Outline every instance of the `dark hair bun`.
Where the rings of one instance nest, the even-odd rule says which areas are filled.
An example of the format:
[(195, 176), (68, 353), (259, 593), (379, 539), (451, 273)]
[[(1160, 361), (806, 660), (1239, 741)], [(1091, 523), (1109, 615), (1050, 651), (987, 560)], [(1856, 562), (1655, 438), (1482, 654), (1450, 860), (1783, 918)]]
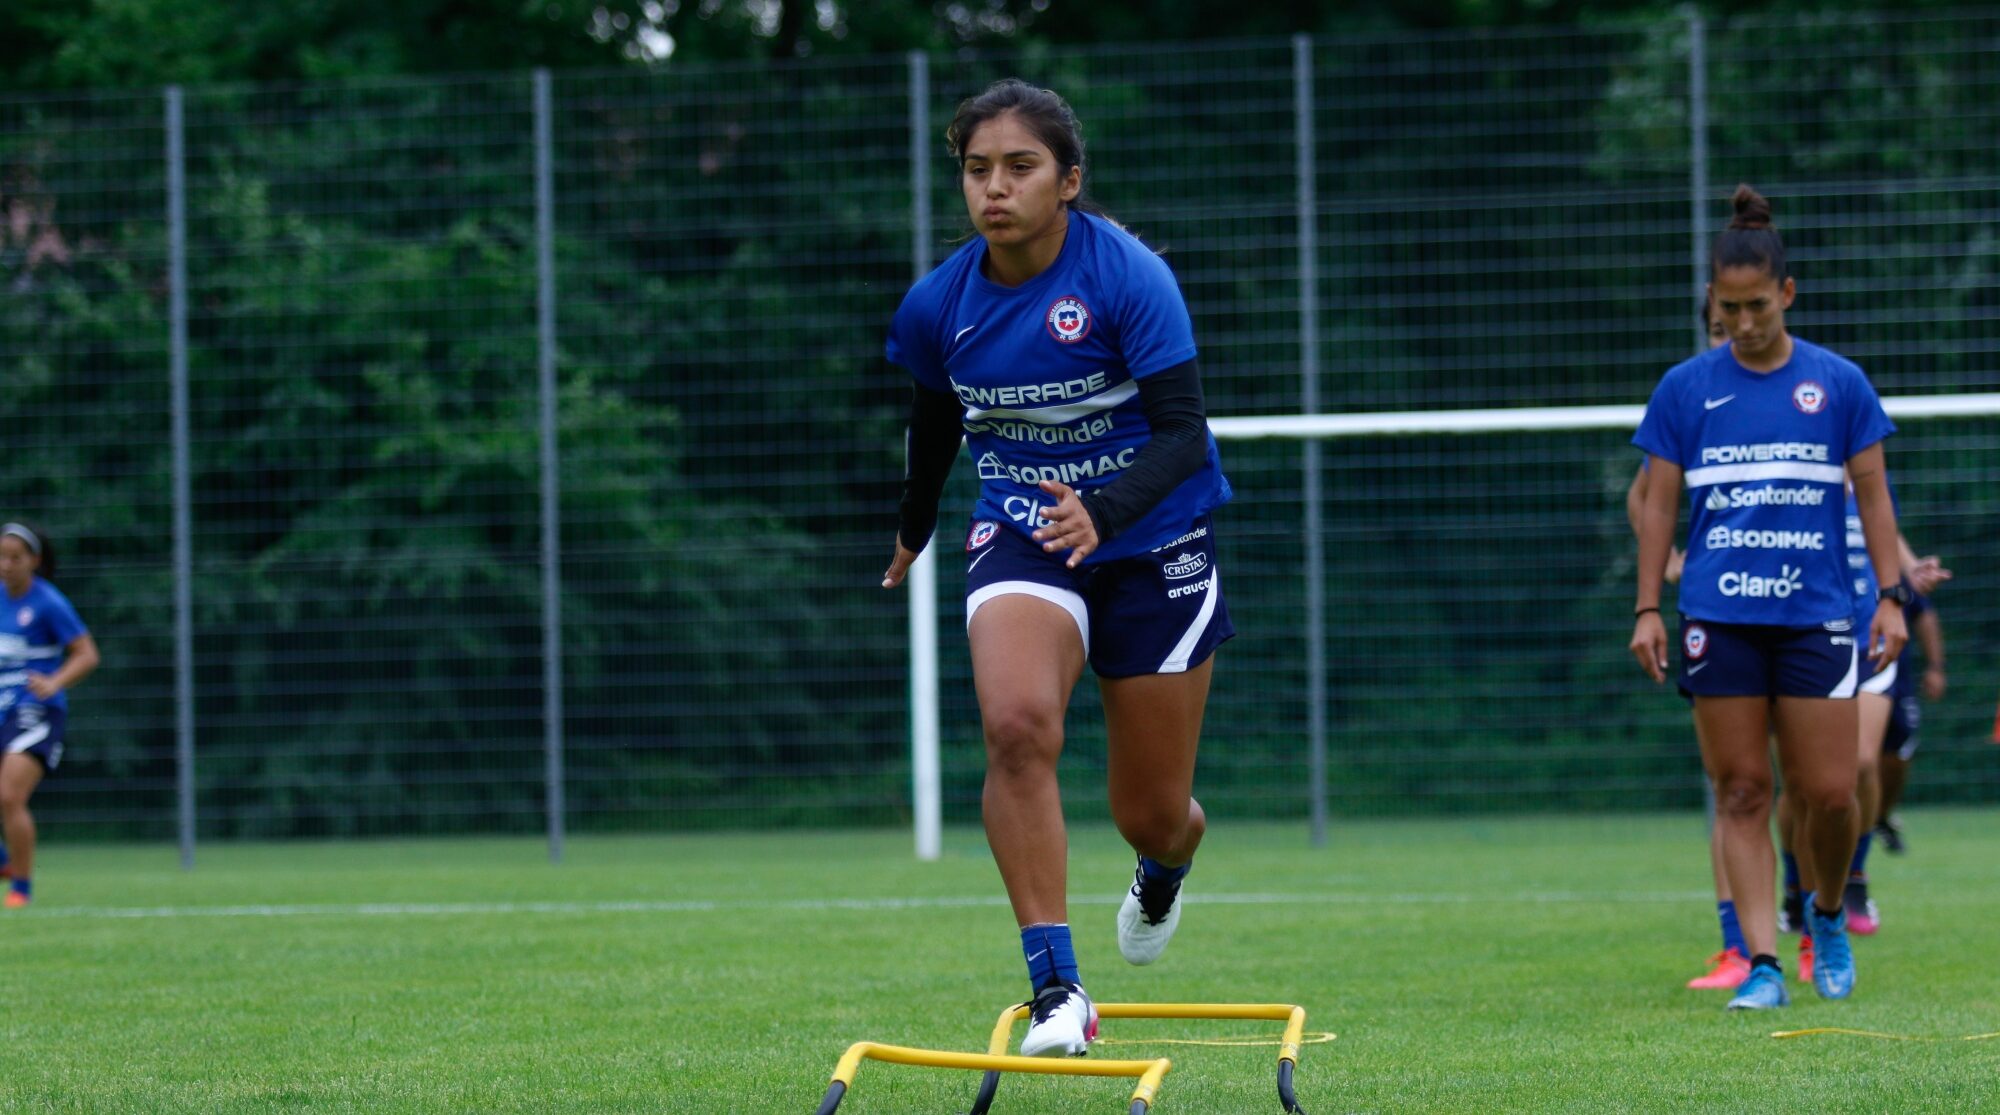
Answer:
[(1732, 197), (1734, 215), (1727, 228), (1750, 230), (1768, 230), (1773, 228), (1772, 209), (1768, 200), (1748, 184), (1739, 184)]

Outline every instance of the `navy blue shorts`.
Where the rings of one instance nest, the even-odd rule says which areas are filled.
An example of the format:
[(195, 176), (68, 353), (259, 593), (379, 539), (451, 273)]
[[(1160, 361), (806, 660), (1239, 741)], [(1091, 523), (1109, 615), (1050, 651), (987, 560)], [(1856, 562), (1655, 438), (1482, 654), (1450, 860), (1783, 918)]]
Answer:
[(67, 709), (30, 702), (17, 702), (0, 715), (0, 753), (9, 754), (21, 753), (31, 755), (40, 762), (46, 771), (52, 771), (60, 764)]
[(1114, 678), (1182, 672), (1200, 665), (1234, 632), (1220, 588), (1211, 521), (1204, 515), (1177, 539), (1151, 552), (1073, 569), (1065, 568), (1066, 554), (1048, 554), (1017, 529), (986, 519), (972, 522), (967, 538), (966, 624), (985, 601), (1007, 594), (1026, 594), (1058, 604), (1075, 619), (1092, 669), (1101, 677)]
[(1681, 628), (1682, 665), (1679, 682), (1681, 693), (1691, 696), (1784, 696), (1850, 699), (1856, 694), (1860, 661), (1852, 620), (1836, 620), (1818, 627), (1791, 627), (1729, 624), (1683, 618)]

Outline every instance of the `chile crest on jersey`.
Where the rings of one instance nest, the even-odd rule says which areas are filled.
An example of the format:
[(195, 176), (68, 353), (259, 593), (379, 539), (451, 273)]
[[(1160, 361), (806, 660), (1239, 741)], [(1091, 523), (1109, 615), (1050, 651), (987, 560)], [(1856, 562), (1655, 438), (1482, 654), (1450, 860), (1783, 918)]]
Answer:
[[(1072, 211), (1062, 250), (1047, 269), (1019, 287), (1003, 287), (981, 274), (987, 244), (976, 237), (913, 287), (893, 321), (886, 354), (928, 388), (954, 394), (964, 408), (963, 427), (981, 486), (975, 516), (1027, 534), (1043, 522), (1039, 514), (1052, 500), (1038, 485), (1051, 479), (1084, 493), (1111, 483), (1133, 462), (1150, 435), (1135, 380), (1196, 358), (1190, 318), (1167, 263), (1135, 238), (1104, 218)], [(1145, 516), (1087, 559), (1094, 562), (1140, 553), (1185, 531), (1187, 524), (1229, 498), (1212, 436), (1203, 467)]]

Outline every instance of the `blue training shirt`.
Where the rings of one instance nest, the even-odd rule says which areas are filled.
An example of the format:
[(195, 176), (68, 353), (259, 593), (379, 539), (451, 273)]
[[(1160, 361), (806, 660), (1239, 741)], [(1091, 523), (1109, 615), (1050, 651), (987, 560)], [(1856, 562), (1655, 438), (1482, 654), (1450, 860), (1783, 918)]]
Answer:
[[(1042, 479), (1059, 480), (1081, 493), (1110, 484), (1151, 437), (1135, 381), (1196, 357), (1190, 317), (1166, 262), (1112, 221), (1072, 210), (1063, 249), (1048, 269), (1017, 288), (998, 285), (980, 274), (988, 246), (977, 236), (913, 286), (894, 315), (885, 355), (930, 390), (954, 393), (964, 406), (963, 428), (981, 485), (975, 517), (1003, 522), (1026, 536), (1045, 523), (1032, 513), (1053, 500), (1037, 486)], [(1136, 522), (1084, 560), (1086, 565), (1139, 554), (1169, 542), (1232, 495), (1211, 433), (1203, 466)]]
[(1865, 534), (1855, 492), (1850, 488), (1845, 491), (1845, 534), (1846, 557), (1854, 594), (1854, 617), (1864, 630), (1876, 611), (1879, 593), (1879, 587), (1872, 561), (1867, 551)]
[(1771, 373), (1755, 373), (1736, 362), (1731, 345), (1711, 350), (1672, 368), (1656, 388), (1633, 442), (1648, 453), (1678, 463), (1683, 470), (1693, 509), (1679, 603), (1683, 616), (1715, 622), (1799, 627), (1850, 619), (1856, 610), (1844, 515), (1844, 463), (1895, 431), (1871, 385), (1858, 365), (1795, 336), (1792, 359)]
[(21, 704), (42, 704), (55, 708), (67, 708), (67, 693), (59, 692), (45, 703), (26, 687), (29, 673), (55, 674), (62, 665), (67, 645), (88, 632), (70, 601), (52, 584), (36, 576), (23, 596), (3, 592), (5, 609), (0, 609), (0, 711)]

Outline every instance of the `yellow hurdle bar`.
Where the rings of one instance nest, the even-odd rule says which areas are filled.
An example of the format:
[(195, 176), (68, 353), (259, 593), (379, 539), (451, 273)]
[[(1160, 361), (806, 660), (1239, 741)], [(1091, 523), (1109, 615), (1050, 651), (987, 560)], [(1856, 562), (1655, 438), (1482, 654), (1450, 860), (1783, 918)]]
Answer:
[[(1282, 1109), (1288, 1113), (1304, 1113), (1294, 1095), (1292, 1078), (1299, 1056), (1306, 1016), (1302, 1006), (1285, 1004), (1186, 1003), (1100, 1003), (1095, 1005), (1100, 1018), (1265, 1020), (1286, 1022), (1278, 1063), (1278, 1091)], [(1002, 1009), (989, 1041), (989, 1057), (1003, 1055), (1011, 1043), (1013, 1024), (1031, 1014), (1031, 1004), (1022, 1004)], [(984, 1115), (998, 1087), (998, 1068), (989, 1070), (969, 1115)]]
[(984, 1071), (989, 1073), (1018, 1072), (1054, 1075), (1139, 1078), (1130, 1098), (1131, 1111), (1143, 1112), (1153, 1103), (1163, 1079), (1172, 1066), (1171, 1060), (1163, 1057), (1150, 1060), (1098, 1060), (1013, 1056), (1003, 1053), (1007, 1043), (1003, 1040), (1000, 1053), (978, 1054), (915, 1048), (865, 1041), (852, 1044), (837, 1064), (819, 1115), (831, 1115), (852, 1083), (863, 1059), (914, 1066)]

